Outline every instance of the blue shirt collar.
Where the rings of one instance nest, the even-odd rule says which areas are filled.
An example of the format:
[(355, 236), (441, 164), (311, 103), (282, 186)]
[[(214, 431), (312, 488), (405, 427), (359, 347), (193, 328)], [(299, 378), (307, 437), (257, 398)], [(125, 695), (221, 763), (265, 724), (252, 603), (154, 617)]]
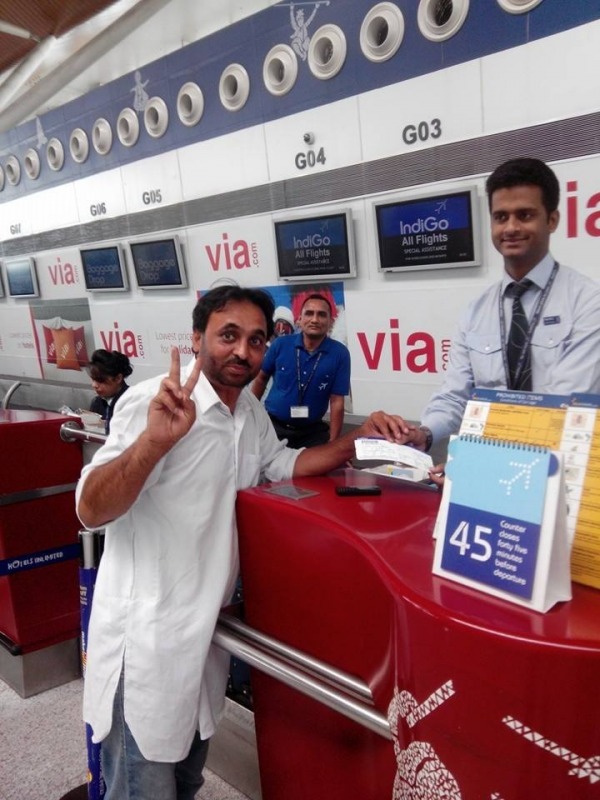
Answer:
[[(539, 289), (543, 290), (549, 280), (555, 261), (554, 257), (548, 252), (545, 257), (526, 275), (527, 279), (531, 280)], [(503, 295), (506, 288), (514, 279), (504, 270), (502, 282), (502, 291)]]
[(325, 338), (315, 350), (309, 352), (305, 347), (303, 341), (303, 334), (304, 333), (300, 332), (296, 335), (297, 339), (295, 343), (295, 347), (303, 350), (311, 356), (322, 351), (326, 352), (328, 348), (329, 336), (326, 336)]

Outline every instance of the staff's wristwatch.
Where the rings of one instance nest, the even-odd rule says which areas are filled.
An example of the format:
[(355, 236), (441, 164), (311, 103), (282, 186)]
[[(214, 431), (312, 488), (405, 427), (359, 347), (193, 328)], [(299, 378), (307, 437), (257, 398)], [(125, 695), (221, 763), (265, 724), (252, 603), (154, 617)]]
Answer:
[(432, 432), (428, 427), (424, 426), (420, 426), (420, 430), (424, 432), (426, 436), (424, 452), (428, 452), (431, 448), (433, 441), (433, 436)]

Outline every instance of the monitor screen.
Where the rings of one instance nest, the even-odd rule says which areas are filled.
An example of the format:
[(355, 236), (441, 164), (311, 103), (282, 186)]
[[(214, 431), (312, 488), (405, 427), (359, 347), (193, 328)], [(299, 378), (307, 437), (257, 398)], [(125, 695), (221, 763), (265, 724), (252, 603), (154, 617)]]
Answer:
[(175, 236), (167, 238), (134, 242), (130, 242), (130, 249), (138, 286), (143, 289), (180, 288), (185, 288), (187, 283), (179, 241)]
[(440, 194), (402, 199), (375, 206), (376, 223), (379, 249), (379, 270), (389, 272), (474, 266), (480, 265), (477, 191), (474, 186), (460, 191), (450, 191)]
[(338, 279), (352, 277), (356, 274), (352, 233), (352, 217), (348, 210), (338, 212), (274, 221), (276, 240), (279, 278), (285, 280), (308, 280), (332, 278)]
[(87, 291), (113, 291), (126, 290), (128, 286), (127, 277), (123, 261), (121, 249), (119, 245), (106, 246), (80, 250), (84, 278)]
[(7, 288), (9, 297), (39, 297), (39, 292), (33, 257), (23, 257), (13, 260), (4, 262)]

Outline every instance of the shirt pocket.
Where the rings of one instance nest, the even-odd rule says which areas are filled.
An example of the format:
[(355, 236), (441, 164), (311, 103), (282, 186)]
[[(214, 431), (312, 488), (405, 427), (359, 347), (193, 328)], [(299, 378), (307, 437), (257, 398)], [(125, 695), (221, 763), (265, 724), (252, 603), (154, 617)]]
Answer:
[(239, 457), (237, 481), (237, 489), (239, 490), (257, 485), (259, 481), (261, 468), (261, 458), (257, 455), (244, 454)]
[(289, 366), (282, 365), (276, 369), (274, 376), (274, 382), (277, 389), (282, 392), (288, 392), (297, 387), (297, 374), (296, 369)]
[(537, 325), (532, 337), (532, 356), (536, 369), (548, 370), (558, 363), (565, 349), (566, 344), (570, 340), (572, 328), (572, 321), (569, 319), (556, 324), (549, 325), (545, 325), (541, 322)]
[(466, 339), (473, 376), (474, 386), (483, 387), (494, 387), (505, 384), (505, 377), (501, 339), (499, 332), (481, 333), (467, 332)]

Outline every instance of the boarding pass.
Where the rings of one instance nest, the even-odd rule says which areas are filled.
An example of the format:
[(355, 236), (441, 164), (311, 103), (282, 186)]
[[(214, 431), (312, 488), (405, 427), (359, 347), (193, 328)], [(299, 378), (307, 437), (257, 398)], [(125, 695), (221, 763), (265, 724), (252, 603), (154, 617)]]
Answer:
[(356, 458), (360, 460), (379, 460), (390, 461), (429, 471), (433, 466), (433, 461), (429, 455), (409, 446), (389, 442), (384, 439), (365, 437), (355, 439), (355, 446)]

